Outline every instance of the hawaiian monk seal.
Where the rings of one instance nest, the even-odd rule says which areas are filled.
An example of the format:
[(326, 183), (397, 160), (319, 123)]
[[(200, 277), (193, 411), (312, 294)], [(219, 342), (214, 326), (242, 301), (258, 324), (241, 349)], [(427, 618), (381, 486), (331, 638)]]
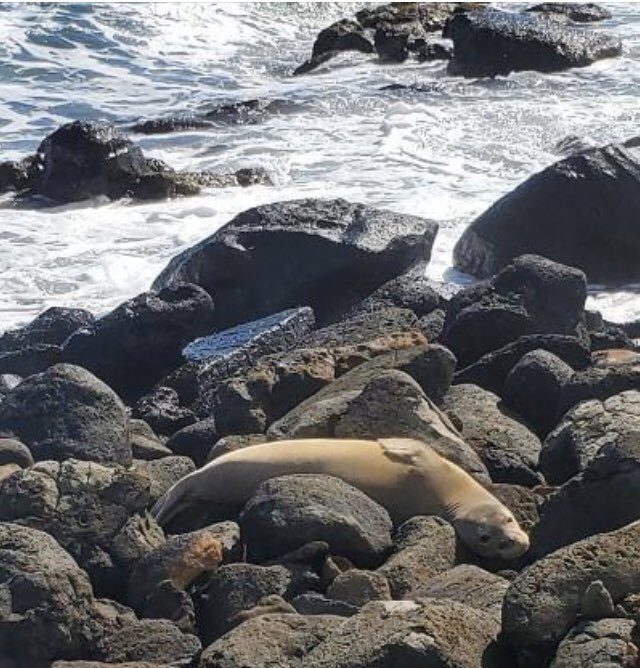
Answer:
[(460, 539), (472, 550), (481, 556), (511, 559), (521, 556), (530, 547), (528, 538), (508, 509), (462, 469), (442, 457), (427, 445), (414, 439), (394, 438), (374, 440), (328, 439), (274, 441), (250, 446), (224, 455), (178, 481), (155, 504), (152, 513), (160, 524), (164, 525), (188, 507), (204, 502), (242, 505), (248, 501), (262, 482), (282, 475), (311, 473), (330, 475), (341, 479), (362, 491), (386, 509), (396, 525), (416, 515), (437, 515), (449, 521), (454, 527)]

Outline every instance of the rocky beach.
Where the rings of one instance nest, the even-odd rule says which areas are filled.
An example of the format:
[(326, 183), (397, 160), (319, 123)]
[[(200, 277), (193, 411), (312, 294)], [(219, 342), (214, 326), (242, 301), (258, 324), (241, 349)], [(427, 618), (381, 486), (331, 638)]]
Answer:
[[(278, 173), (260, 161), (207, 163), (156, 153), (148, 137), (177, 142), (201, 132), (232, 138), (300, 114), (300, 99), (249, 96), (196, 110), (180, 107), (133, 118), (73, 118), (0, 157), (0, 185), (4, 209), (23, 221), (77, 221), (77, 215), (125, 217), (207, 203), (230, 197), (249, 203), (175, 252), (168, 252), (143, 291), (94, 310), (74, 290), (15, 304), (0, 339), (0, 668), (638, 668), (640, 664), (640, 342), (640, 307), (630, 299), (640, 278), (640, 139), (633, 133), (602, 143), (569, 136), (554, 158), (535, 164), (470, 217), (449, 249), (452, 265), (442, 272), (441, 239), (453, 230), (427, 207), (396, 207), (327, 189), (281, 198)], [(482, 3), (393, 3), (340, 6), (341, 17), (318, 28), (287, 76), (292, 83), (330, 76), (339, 81), (364, 57), (373, 71), (442, 67), (442, 80), (486, 87), (499, 105), (500, 89), (522, 76), (588, 78), (590, 71), (630, 57), (613, 5), (547, 3), (537, 6), (492, 6)], [(158, 521), (158, 501), (182, 478), (232, 453), (250, 453), (255, 445), (294, 439), (413, 439), (449, 462), (506, 508), (525, 535), (527, 552), (492, 554), (476, 549), (452, 518), (456, 510), (395, 520), (390, 509), (342, 479), (319, 471), (269, 477), (242, 504), (208, 503), (193, 493), (189, 510)], [(384, 94), (420, 96), (429, 84), (403, 81)], [(624, 293), (626, 320), (594, 307)], [(18, 316), (42, 302), (45, 307), (25, 323)]]

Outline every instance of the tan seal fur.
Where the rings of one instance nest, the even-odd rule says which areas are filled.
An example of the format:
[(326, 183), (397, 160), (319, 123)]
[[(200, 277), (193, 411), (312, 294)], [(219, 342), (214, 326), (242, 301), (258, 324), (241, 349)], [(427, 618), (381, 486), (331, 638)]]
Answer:
[(516, 558), (527, 551), (529, 544), (528, 537), (520, 528), (513, 515), (506, 507), (462, 469), (442, 457), (427, 445), (414, 439), (389, 438), (380, 440), (312, 439), (276, 441), (253, 445), (222, 456), (177, 482), (155, 505), (152, 512), (160, 524), (164, 525), (190, 506), (206, 503), (242, 505), (251, 498), (261, 483), (275, 477), (292, 474), (324, 474), (339, 478), (359, 489), (386, 509), (396, 525), (416, 515), (437, 515), (451, 522), (461, 540), (475, 553), (489, 557)]

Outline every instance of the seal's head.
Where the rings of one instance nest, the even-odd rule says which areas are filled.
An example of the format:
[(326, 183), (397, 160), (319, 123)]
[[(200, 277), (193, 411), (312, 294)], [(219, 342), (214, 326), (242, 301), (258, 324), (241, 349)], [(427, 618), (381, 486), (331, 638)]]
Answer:
[(461, 540), (474, 552), (481, 556), (490, 558), (515, 559), (523, 555), (529, 548), (529, 539), (527, 535), (520, 527), (511, 512), (499, 503), (479, 505), (462, 514), (454, 520), (454, 526)]

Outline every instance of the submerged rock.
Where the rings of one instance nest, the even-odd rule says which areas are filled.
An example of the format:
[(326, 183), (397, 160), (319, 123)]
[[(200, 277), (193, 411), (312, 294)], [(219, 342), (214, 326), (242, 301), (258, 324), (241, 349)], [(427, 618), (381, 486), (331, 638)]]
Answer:
[(505, 195), (471, 223), (454, 248), (454, 263), (457, 268), (480, 277), (491, 276), (519, 254), (532, 252), (583, 270), (591, 282), (615, 283), (639, 280), (640, 271), (637, 259), (640, 250), (640, 235), (637, 230), (636, 220), (640, 214), (640, 163), (633, 152), (617, 144), (581, 152), (557, 162), (531, 177), (511, 192)]
[(454, 54), (448, 69), (450, 74), (468, 77), (491, 77), (521, 70), (535, 70), (543, 72), (554, 72), (576, 67), (584, 67), (604, 58), (614, 57), (621, 54), (621, 45), (615, 38), (602, 33), (596, 33), (541, 19), (531, 14), (516, 13), (490, 9), (482, 11), (456, 14), (448, 23), (443, 34), (454, 41)]
[(548, 2), (529, 7), (526, 11), (552, 18), (565, 18), (577, 23), (587, 23), (605, 20), (611, 18), (611, 13), (603, 7), (592, 3), (552, 2)]
[(244, 211), (208, 238), (174, 258), (153, 284), (156, 289), (189, 281), (201, 286), (216, 298), (215, 328), (220, 329), (246, 322), (289, 308), (305, 305), (312, 307), (321, 325), (335, 318), (381, 285), (416, 264), (428, 260), (438, 227), (436, 223), (417, 217), (398, 214), (340, 200), (317, 200), (307, 199), (268, 204)]

